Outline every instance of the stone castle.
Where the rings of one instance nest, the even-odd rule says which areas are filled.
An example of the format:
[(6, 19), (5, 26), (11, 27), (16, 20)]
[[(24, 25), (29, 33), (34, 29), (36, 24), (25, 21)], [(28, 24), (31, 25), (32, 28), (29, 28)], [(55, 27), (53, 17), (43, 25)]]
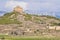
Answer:
[(14, 9), (15, 12), (22, 13), (23, 12), (23, 8), (19, 6), (16, 6)]

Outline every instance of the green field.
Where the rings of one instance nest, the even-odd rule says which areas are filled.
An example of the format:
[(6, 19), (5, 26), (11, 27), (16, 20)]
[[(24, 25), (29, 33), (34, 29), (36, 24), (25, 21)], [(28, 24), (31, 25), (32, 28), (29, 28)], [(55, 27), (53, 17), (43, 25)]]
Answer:
[(23, 37), (16, 36), (12, 37), (14, 36), (9, 36), (5, 35), (4, 37), (4, 35), (0, 35), (0, 39), (5, 40), (60, 40), (60, 37), (51, 37), (47, 36), (49, 37), (45, 36), (28, 36), (30, 37), (22, 36)]

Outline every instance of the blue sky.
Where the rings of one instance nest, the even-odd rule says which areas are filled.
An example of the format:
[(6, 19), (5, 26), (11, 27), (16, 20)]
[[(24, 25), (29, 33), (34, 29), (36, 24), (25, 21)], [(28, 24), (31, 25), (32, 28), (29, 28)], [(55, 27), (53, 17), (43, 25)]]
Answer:
[[(28, 10), (33, 11), (31, 10), (36, 11), (40, 11), (44, 12), (42, 11), (48, 12), (58, 12), (59, 16), (60, 16), (59, 11), (60, 13), (60, 0), (0, 0), (0, 11), (12, 11), (14, 7), (19, 5), (20, 6), (25, 10)], [(56, 13), (56, 14), (57, 14), (57, 13)]]

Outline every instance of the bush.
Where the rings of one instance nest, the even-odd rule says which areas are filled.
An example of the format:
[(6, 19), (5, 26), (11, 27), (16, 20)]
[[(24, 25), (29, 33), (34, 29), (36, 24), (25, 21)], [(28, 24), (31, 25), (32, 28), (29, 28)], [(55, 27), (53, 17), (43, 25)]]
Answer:
[(32, 16), (28, 14), (25, 15), (25, 20), (27, 21), (28, 20), (32, 20)]
[(53, 26), (60, 26), (60, 23), (52, 23)]

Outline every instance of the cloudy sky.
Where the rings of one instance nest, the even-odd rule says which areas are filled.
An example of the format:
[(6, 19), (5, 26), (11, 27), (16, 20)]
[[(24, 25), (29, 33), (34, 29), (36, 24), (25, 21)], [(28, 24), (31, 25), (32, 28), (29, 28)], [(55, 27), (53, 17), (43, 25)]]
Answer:
[[(14, 7), (19, 5), (20, 6), (25, 10), (30, 10), (37, 11), (41, 11), (44, 12), (42, 11), (51, 12), (58, 12), (58, 15), (60, 11), (60, 0), (0, 0), (0, 11), (12, 11), (12, 10)], [(60, 16), (60, 15), (59, 15), (59, 16)]]

